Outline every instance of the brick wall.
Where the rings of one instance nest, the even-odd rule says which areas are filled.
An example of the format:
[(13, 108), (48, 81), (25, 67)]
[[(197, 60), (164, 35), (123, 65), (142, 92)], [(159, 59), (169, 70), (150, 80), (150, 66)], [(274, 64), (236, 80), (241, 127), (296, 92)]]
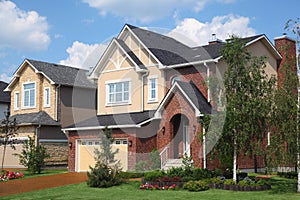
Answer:
[[(191, 151), (191, 155), (193, 158), (195, 166), (202, 167), (202, 146), (199, 142), (197, 138), (197, 133), (201, 131), (201, 126), (198, 122), (198, 120), (195, 115), (195, 111), (179, 91), (175, 91), (173, 96), (166, 105), (162, 114), (162, 118), (160, 123), (160, 127), (157, 136), (157, 145), (159, 150), (162, 151), (168, 144), (170, 147), (170, 155), (174, 154), (173, 147), (173, 140), (174, 136), (172, 120), (173, 117), (179, 114), (184, 115), (189, 121), (189, 129), (191, 145), (190, 147)], [(166, 129), (163, 133), (163, 126)], [(196, 128), (194, 132), (194, 127)]]
[(42, 145), (47, 149), (47, 153), (51, 156), (49, 158), (45, 159), (46, 165), (47, 166), (67, 166), (68, 162), (68, 145), (65, 141), (65, 143), (39, 143)]

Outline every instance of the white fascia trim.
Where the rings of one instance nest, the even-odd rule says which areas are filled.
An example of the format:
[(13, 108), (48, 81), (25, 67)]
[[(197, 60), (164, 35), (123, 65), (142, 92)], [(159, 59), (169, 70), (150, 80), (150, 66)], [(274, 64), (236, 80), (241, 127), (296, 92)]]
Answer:
[[(16, 140), (21, 140), (22, 141), (27, 140), (30, 138), (28, 137), (13, 137), (8, 139), (9, 141)], [(1, 138), (0, 141), (3, 141), (5, 139)]]
[(50, 84), (54, 85), (56, 83), (48, 77), (45, 73), (36, 69), (30, 62), (26, 60), (29, 65), (30, 66), (34, 69), (35, 73), (37, 73), (38, 75), (38, 73), (43, 75), (45, 78), (49, 80)]
[(69, 141), (65, 139), (39, 139), (39, 142), (45, 142), (45, 143), (49, 142), (50, 144), (50, 142), (65, 143)]
[(113, 128), (111, 129), (118, 128), (139, 128), (141, 127), (139, 123), (138, 125), (114, 125), (104, 126), (100, 126), (84, 127), (80, 127), (70, 128), (62, 129), (62, 130), (64, 133), (68, 131), (74, 131), (89, 130), (94, 130), (105, 129), (106, 127), (109, 128)]
[(122, 47), (116, 40), (115, 38), (113, 39), (114, 41), (117, 45), (123, 52), (126, 56), (136, 67), (136, 71), (139, 72), (146, 72), (149, 70), (141, 69), (137, 64), (136, 62), (135, 64), (135, 62)]
[(245, 45), (246, 47), (249, 46), (254, 43), (262, 39), (264, 39), (275, 53), (281, 60), (282, 58), (282, 57), (275, 47), (274, 46), (265, 35), (263, 35), (259, 37), (254, 40), (253, 40), (249, 42)]
[(120, 39), (123, 34), (123, 31), (124, 33), (125, 29), (129, 29), (128, 30), (138, 41), (144, 48), (145, 49), (146, 49), (149, 54), (155, 59), (160, 66), (163, 66), (161, 62), (160, 62), (158, 58), (155, 58), (157, 57), (152, 54), (152, 53), (140, 39), (135, 34), (128, 26), (129, 25), (125, 25), (123, 29), (120, 33), (117, 38)]
[(194, 108), (196, 117), (202, 116), (203, 115), (194, 104), (187, 95), (184, 91), (179, 85), (176, 81), (168, 92), (163, 100), (157, 109), (154, 115), (154, 118), (152, 119), (160, 119), (161, 117), (161, 108), (162, 110), (164, 103), (165, 105), (166, 101), (168, 101), (171, 96), (172, 93), (175, 87), (177, 87), (192, 106)]
[(111, 40), (109, 44), (105, 50), (101, 57), (93, 69), (90, 73), (89, 76), (96, 79), (98, 78), (94, 76), (94, 74), (97, 70), (99, 67), (100, 66), (100, 69), (103, 68), (104, 65), (99, 65), (102, 63), (105, 57), (107, 57), (107, 53), (110, 51), (111, 47), (113, 44), (113, 40)]
[(167, 66), (166, 68), (174, 68), (186, 66), (191, 65), (195, 65), (199, 64), (210, 63), (212, 62), (217, 63), (218, 61), (218, 59), (210, 59), (201, 61), (190, 62), (179, 64)]

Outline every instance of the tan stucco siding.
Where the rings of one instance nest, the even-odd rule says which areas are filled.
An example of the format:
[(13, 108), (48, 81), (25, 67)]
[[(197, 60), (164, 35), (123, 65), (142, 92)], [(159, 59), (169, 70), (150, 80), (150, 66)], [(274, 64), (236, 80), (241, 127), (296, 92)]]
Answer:
[[(55, 113), (56, 107), (56, 95), (55, 86), (51, 84), (50, 84), (49, 80), (45, 78), (42, 74), (39, 74), (35, 73), (33, 69), (27, 65), (24, 68), (20, 73), (19, 80), (13, 86), (13, 88), (11, 92), (11, 115), (20, 114), (24, 114), (38, 112), (42, 110), (43, 110), (49, 114), (52, 118), (55, 118), (56, 112)], [(35, 106), (31, 108), (24, 108), (24, 104), (23, 100), (24, 96), (23, 85), (27, 83), (35, 83)], [(44, 104), (44, 88), (49, 88), (50, 90), (50, 107), (45, 107)], [(15, 93), (19, 92), (19, 109), (16, 110), (14, 105), (15, 103)]]
[[(108, 73), (102, 73), (99, 78), (98, 81), (98, 114), (109, 114), (118, 113), (137, 112), (141, 110), (141, 85), (142, 85), (140, 77), (138, 73), (133, 69), (129, 69), (127, 70), (123, 70), (115, 71)], [(116, 82), (121, 82), (125, 80), (130, 82), (130, 89), (129, 96), (130, 94), (129, 100), (129, 104), (117, 105), (107, 105), (106, 99), (107, 97), (107, 88), (106, 88), (109, 83)]]
[[(145, 81), (144, 88), (144, 110), (152, 110), (157, 109), (165, 94), (166, 87), (165, 83), (164, 72), (161, 70), (160, 70), (155, 66), (151, 67), (148, 67), (149, 73), (149, 75), (145, 78), (144, 83)], [(157, 77), (157, 91), (158, 89), (157, 96), (157, 101), (153, 102), (149, 101), (149, 84), (148, 80), (152, 77)]]
[(265, 72), (269, 75), (273, 75), (277, 77), (277, 61), (273, 54), (271, 53), (261, 41), (259, 41), (252, 44), (247, 47), (248, 51), (254, 56), (265, 56), (267, 57), (266, 61), (266, 65)]
[[(277, 77), (277, 61), (273, 54), (271, 53), (261, 41), (258, 41), (254, 43), (248, 46), (247, 45), (247, 50), (249, 51), (252, 56), (265, 56), (267, 57), (266, 62), (266, 66), (265, 71), (269, 76), (273, 75)], [(217, 72), (218, 72), (224, 77), (225, 72), (228, 68), (228, 67), (224, 61), (222, 59), (217, 65)]]

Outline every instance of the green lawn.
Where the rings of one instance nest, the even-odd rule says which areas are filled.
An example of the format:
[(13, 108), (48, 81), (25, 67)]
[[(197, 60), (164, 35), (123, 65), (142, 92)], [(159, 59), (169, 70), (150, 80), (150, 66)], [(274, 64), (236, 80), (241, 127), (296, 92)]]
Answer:
[(83, 199), (87, 200), (91, 199), (120, 200), (151, 200), (155, 199), (166, 200), (176, 200), (183, 199), (188, 200), (192, 199), (227, 200), (238, 199), (253, 200), (257, 199), (262, 200), (287, 200), (300, 199), (300, 194), (296, 194), (296, 180), (288, 180), (279, 178), (275, 178), (270, 181), (275, 185), (272, 190), (259, 192), (238, 192), (222, 190), (216, 190), (212, 189), (202, 192), (190, 192), (182, 190), (178, 191), (144, 191), (139, 189), (140, 182), (131, 182), (123, 184), (122, 185), (105, 189), (99, 188), (90, 188), (84, 183), (55, 188), (31, 192), (1, 198), (4, 199), (11, 199), (15, 200), (20, 199), (42, 199), (40, 200), (49, 199)]

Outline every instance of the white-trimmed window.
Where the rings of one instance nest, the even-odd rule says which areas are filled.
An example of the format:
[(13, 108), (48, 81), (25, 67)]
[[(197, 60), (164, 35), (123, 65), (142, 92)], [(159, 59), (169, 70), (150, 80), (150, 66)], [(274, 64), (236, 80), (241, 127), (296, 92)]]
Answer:
[(19, 110), (20, 106), (20, 94), (18, 91), (14, 93), (14, 110)]
[(131, 85), (129, 80), (124, 81), (112, 82), (106, 83), (106, 105), (112, 105), (125, 104), (129, 104), (130, 102), (130, 89)]
[(33, 83), (27, 83), (23, 84), (23, 107), (26, 108), (32, 108), (36, 106), (36, 99), (35, 101), (36, 93), (36, 89), (34, 81)]
[(148, 102), (157, 102), (158, 100), (158, 83), (157, 85), (158, 80), (157, 76), (153, 76), (148, 78)]
[(50, 88), (49, 87), (45, 87), (44, 90), (44, 107), (50, 107)]

